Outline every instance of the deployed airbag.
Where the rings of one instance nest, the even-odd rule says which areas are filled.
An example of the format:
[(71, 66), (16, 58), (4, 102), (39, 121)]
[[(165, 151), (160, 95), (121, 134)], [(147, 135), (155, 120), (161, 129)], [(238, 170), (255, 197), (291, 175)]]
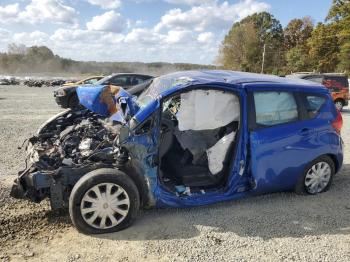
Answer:
[(228, 149), (234, 140), (235, 136), (235, 132), (233, 131), (219, 140), (217, 143), (206, 151), (208, 159), (209, 167), (210, 172), (214, 175), (219, 173), (224, 167), (224, 163)]
[(181, 94), (181, 105), (176, 115), (178, 122), (178, 127), (180, 131), (191, 130), (207, 130), (214, 129), (225, 126), (234, 121), (239, 121), (240, 109), (238, 97), (236, 95), (221, 91), (215, 90), (195, 90), (193, 91)]

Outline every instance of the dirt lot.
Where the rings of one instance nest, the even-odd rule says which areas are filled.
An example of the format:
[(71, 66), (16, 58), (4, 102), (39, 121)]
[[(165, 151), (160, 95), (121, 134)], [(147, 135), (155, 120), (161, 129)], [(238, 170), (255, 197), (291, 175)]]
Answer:
[(343, 170), (334, 178), (334, 183), (329, 192), (316, 196), (298, 196), (292, 193), (279, 193), (191, 209), (143, 210), (133, 227), (118, 233), (99, 236), (85, 236), (79, 233), (71, 226), (67, 214), (58, 215), (51, 212), (48, 203), (34, 204), (24, 201), (13, 200), (8, 196), (11, 183), (17, 172), (24, 167), (24, 153), (16, 148), (29, 136), (36, 131), (40, 124), (59, 111), (52, 97), (52, 89), (46, 88), (0, 87), (0, 261), (21, 261), (25, 260), (38, 261), (151, 261), (249, 261), (253, 260), (266, 261), (288, 260), (293, 261), (350, 261), (350, 110), (346, 109), (343, 115), (344, 119), (343, 136), (346, 146), (345, 164)]

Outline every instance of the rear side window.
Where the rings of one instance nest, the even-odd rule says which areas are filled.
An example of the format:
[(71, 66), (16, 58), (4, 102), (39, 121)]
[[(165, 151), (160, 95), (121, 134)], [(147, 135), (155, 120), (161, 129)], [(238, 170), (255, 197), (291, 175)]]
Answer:
[(326, 87), (333, 89), (338, 89), (347, 88), (348, 90), (349, 86), (348, 80), (346, 77), (340, 76), (325, 76), (323, 83)]
[(297, 104), (293, 93), (287, 92), (277, 92), (271, 91), (265, 92), (253, 92), (255, 106), (256, 120), (256, 124), (259, 126), (272, 126), (285, 123), (292, 122), (298, 120), (298, 113)]
[(322, 84), (323, 82), (323, 77), (321, 76), (309, 76), (304, 78), (306, 80), (307, 80), (317, 83)]
[(319, 113), (321, 108), (326, 101), (326, 98), (322, 96), (314, 95), (305, 95), (305, 106), (307, 113), (307, 118), (310, 119), (315, 118)]

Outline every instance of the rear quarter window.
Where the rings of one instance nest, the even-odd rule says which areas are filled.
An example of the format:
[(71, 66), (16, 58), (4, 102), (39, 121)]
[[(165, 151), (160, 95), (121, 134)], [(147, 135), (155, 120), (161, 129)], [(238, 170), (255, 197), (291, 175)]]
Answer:
[(304, 101), (306, 113), (306, 118), (309, 119), (315, 118), (319, 113), (322, 107), (325, 103), (326, 102), (326, 98), (324, 96), (311, 94), (302, 94)]
[(326, 87), (333, 89), (349, 88), (349, 85), (347, 77), (339, 76), (325, 76), (323, 83)]

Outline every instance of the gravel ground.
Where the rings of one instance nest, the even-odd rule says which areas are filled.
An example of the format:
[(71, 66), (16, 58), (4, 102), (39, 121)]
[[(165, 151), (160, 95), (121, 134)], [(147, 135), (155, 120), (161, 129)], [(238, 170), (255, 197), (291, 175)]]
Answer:
[[(168, 209), (143, 211), (132, 227), (121, 232), (113, 234), (96, 236), (86, 236), (78, 233), (71, 225), (67, 214), (56, 214), (51, 212), (47, 202), (36, 204), (12, 199), (8, 196), (11, 183), (18, 171), (24, 167), (24, 153), (16, 148), (38, 128), (40, 124), (59, 111), (52, 97), (52, 88), (0, 87), (0, 261), (99, 261), (104, 260), (109, 261), (231, 261), (350, 261), (350, 154), (346, 154), (344, 168), (335, 178), (330, 191), (317, 196), (299, 196), (292, 193), (278, 193), (191, 209)], [(350, 111), (348, 107), (343, 114), (344, 119), (343, 136), (346, 145), (345, 152), (349, 153), (350, 139)]]

